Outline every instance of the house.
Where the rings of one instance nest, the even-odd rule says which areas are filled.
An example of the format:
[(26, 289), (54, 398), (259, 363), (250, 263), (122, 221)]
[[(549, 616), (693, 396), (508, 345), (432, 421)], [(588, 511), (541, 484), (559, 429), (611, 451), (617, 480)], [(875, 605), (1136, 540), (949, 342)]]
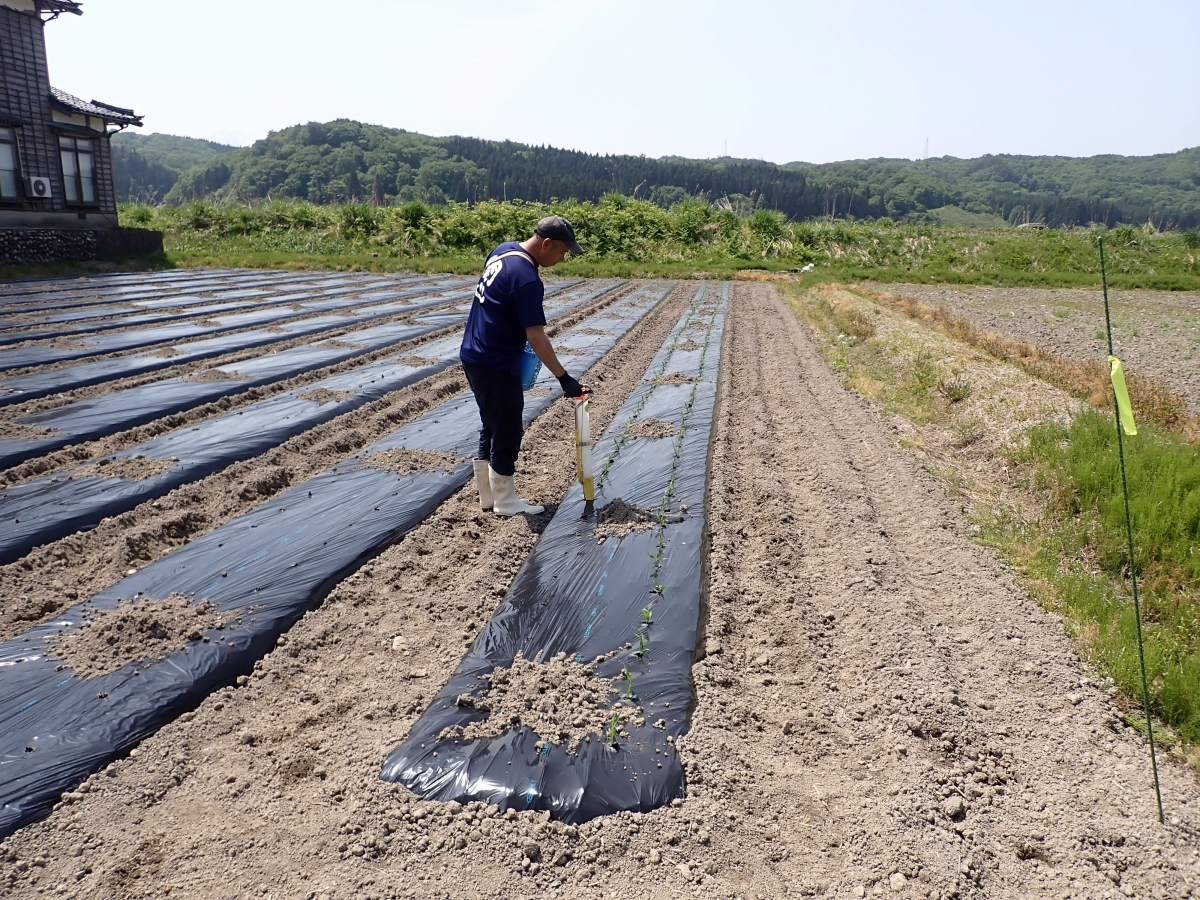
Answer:
[[(109, 135), (129, 126), (141, 126), (142, 118), (129, 110), (95, 100), (87, 101), (50, 85), (44, 31), (46, 24), (64, 14), (82, 15), (81, 4), (75, 0), (0, 0), (0, 262), (37, 261), (32, 257), (51, 259), (92, 258), (106, 255), (114, 247), (130, 241), (128, 236), (98, 234), (119, 228)], [(132, 236), (135, 244), (151, 233)]]

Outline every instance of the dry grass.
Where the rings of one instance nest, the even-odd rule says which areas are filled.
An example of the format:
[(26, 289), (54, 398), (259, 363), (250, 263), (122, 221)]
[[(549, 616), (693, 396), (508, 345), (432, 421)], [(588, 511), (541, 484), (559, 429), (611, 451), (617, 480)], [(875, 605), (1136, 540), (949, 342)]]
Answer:
[[(979, 328), (970, 321), (941, 307), (933, 307), (912, 299), (881, 291), (860, 288), (881, 304), (901, 312), (955, 340), (980, 349), (996, 359), (1016, 365), (1036, 378), (1058, 387), (1098, 408), (1112, 409), (1112, 390), (1108, 366), (1102, 361), (1069, 358), (1048, 349)], [(1200, 441), (1200, 419), (1189, 414), (1187, 399), (1157, 378), (1126, 372), (1131, 400), (1137, 420), (1153, 422), (1181, 434), (1190, 442)]]

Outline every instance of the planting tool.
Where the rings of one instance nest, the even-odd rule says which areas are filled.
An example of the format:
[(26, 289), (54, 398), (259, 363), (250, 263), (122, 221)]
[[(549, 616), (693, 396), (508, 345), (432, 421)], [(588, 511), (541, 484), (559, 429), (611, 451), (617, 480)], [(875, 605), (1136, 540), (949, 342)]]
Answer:
[(576, 399), (574, 408), (577, 473), (578, 482), (582, 485), (585, 503), (584, 516), (591, 515), (594, 511), (595, 489), (593, 446), (590, 424), (589, 402), (591, 394), (590, 388), (585, 387), (582, 395)]

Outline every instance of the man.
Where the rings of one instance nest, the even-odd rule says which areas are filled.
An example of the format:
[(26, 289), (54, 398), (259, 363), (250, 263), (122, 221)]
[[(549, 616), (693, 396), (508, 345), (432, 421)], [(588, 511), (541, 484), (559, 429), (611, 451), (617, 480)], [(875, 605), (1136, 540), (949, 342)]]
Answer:
[(567, 397), (581, 397), (584, 388), (561, 365), (545, 332), (544, 289), (538, 270), (555, 266), (569, 253), (582, 254), (571, 223), (557, 215), (540, 220), (533, 236), (522, 242), (503, 242), (489, 254), (485, 269), (476, 289), (460, 351), (462, 365), (479, 408), (482, 425), (474, 471), (482, 510), (492, 509), (500, 516), (541, 513), (544, 508), (518, 498), (514, 485), (515, 467), (523, 432), (522, 416), (524, 401), (520, 369), (526, 341), (558, 381)]

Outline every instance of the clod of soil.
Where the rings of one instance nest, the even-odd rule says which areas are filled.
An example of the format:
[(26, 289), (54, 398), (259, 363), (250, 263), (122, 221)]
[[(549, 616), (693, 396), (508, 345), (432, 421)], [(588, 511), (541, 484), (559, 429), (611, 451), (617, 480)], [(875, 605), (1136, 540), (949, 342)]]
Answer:
[(651, 418), (637, 421), (627, 431), (633, 437), (659, 439), (674, 437), (678, 432), (678, 427), (674, 424), (655, 418)]
[(79, 629), (56, 638), (49, 652), (80, 677), (92, 677), (117, 671), (129, 664), (146, 661), (150, 664), (166, 657), (189, 642), (204, 640), (204, 631), (223, 628), (229, 621), (207, 599), (198, 603), (181, 594), (173, 594), (164, 600), (142, 599), (121, 601), (114, 609), (91, 611)]
[(549, 396), (552, 392), (551, 390), (543, 388), (537, 388), (536, 387), (523, 392), (531, 396), (540, 397)]
[(555, 348), (555, 351), (558, 356), (573, 356), (584, 355), (589, 351), (582, 349), (565, 347), (561, 348)]
[(410, 474), (421, 471), (444, 470), (452, 470), (459, 462), (458, 458), (447, 452), (402, 448), (396, 448), (373, 454), (365, 459), (367, 465), (377, 468), (394, 471), (400, 474)]
[(649, 530), (656, 525), (658, 511), (634, 506), (618, 497), (597, 511), (597, 525), (594, 534), (602, 542), (609, 537), (620, 537), (633, 533)]
[(57, 433), (58, 429), (31, 426), (13, 422), (0, 422), (0, 440), (34, 440), (50, 436)]
[(694, 377), (681, 372), (673, 372), (668, 374), (656, 377), (650, 380), (657, 385), (668, 385), (691, 384), (694, 382)]
[(364, 345), (336, 339), (329, 339), (313, 345), (317, 348), (330, 349), (363, 349)]
[(218, 369), (209, 369), (186, 376), (186, 381), (199, 382), (238, 381), (249, 380), (247, 376), (235, 373), (226, 372)]
[(597, 329), (592, 327), (586, 327), (575, 331), (576, 334), (593, 335), (608, 335), (612, 333), (601, 329)]
[(136, 457), (120, 457), (100, 460), (96, 463), (81, 468), (71, 475), (71, 479), (92, 477), (111, 478), (123, 478), (133, 480), (143, 480), (154, 477), (172, 468), (180, 460), (176, 457), (158, 458), (138, 456)]
[(440, 360), (437, 360), (417, 355), (407, 355), (396, 358), (395, 362), (416, 368), (438, 364)]
[(331, 402), (339, 402), (349, 399), (354, 396), (354, 392), (350, 391), (337, 391), (325, 388), (315, 388), (296, 395), (301, 399), (318, 402), (320, 404)]
[(49, 346), (60, 349), (83, 349), (88, 346), (86, 342), (80, 339), (65, 337), (60, 337), (54, 339), (49, 342)]
[(160, 358), (171, 358), (183, 355), (182, 352), (172, 347), (164, 347), (149, 353), (149, 355)]
[(567, 745), (568, 754), (574, 754), (582, 742), (589, 740), (606, 740), (605, 734), (615, 710), (621, 722), (632, 717), (636, 710), (627, 706), (614, 707), (610, 698), (619, 691), (613, 683), (599, 677), (591, 666), (569, 660), (563, 652), (544, 663), (517, 655), (510, 669), (498, 668), (480, 678), (489, 685), (483, 695), (465, 694), (458, 697), (458, 705), (488, 712), (488, 718), (465, 727), (457, 726), (443, 731), (442, 738), (470, 740), (500, 736), (513, 729), (528, 727), (544, 741)]
[(688, 340), (676, 345), (676, 349), (682, 351), (693, 351), (702, 349), (703, 345), (693, 340), (689, 339)]

